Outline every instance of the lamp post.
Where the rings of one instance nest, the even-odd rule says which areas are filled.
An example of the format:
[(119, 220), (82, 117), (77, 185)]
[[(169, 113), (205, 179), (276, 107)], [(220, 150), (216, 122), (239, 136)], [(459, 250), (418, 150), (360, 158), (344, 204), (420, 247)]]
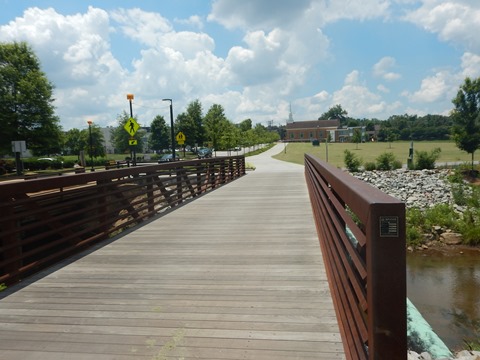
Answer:
[(93, 156), (93, 142), (92, 135), (91, 126), (93, 122), (90, 120), (88, 120), (87, 123), (88, 123), (89, 131), (89, 135), (90, 151), (91, 169), (92, 173), (93, 172), (95, 171), (94, 167)]
[(173, 104), (172, 99), (162, 99), (162, 101), (169, 101), (170, 103), (170, 113), (171, 131), (171, 137), (172, 155), (172, 160), (175, 161), (175, 140), (174, 133), (173, 114)]

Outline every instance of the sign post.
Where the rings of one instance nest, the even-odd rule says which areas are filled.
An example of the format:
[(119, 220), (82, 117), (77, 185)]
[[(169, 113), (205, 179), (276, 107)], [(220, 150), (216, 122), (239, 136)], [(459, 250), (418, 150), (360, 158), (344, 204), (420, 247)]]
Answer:
[(184, 145), (186, 138), (183, 132), (179, 132), (176, 136), (176, 140), (179, 145), (183, 145), (183, 149), (184, 159), (185, 157), (185, 147)]
[(12, 148), (12, 152), (16, 153), (15, 154), (16, 170), (17, 175), (22, 175), (23, 173), (23, 164), (21, 160), (21, 154), (27, 150), (26, 147), (26, 142), (24, 141), (13, 141), (11, 142)]
[(132, 140), (136, 140), (133, 138), (139, 127), (140, 127), (136, 121), (133, 117), (132, 102), (134, 98), (134, 94), (127, 94), (127, 100), (129, 101), (130, 111), (130, 117), (126, 124), (124, 125), (124, 129), (130, 134), (129, 145), (131, 149), (132, 165), (136, 167), (136, 151), (135, 146), (136, 144), (133, 145)]

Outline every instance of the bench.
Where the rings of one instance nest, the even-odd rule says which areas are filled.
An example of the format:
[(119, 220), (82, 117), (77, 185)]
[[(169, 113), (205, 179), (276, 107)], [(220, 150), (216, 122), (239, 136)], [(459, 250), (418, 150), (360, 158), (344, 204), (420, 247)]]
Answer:
[(106, 170), (116, 168), (120, 168), (126, 166), (128, 167), (129, 165), (129, 161), (124, 161), (108, 160), (105, 165), (105, 168)]

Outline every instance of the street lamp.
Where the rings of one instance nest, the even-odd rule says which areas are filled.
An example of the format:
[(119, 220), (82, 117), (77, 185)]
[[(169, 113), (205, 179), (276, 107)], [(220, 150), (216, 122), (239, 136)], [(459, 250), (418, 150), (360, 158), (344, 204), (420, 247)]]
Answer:
[(90, 151), (91, 169), (92, 173), (93, 172), (95, 171), (94, 167), (93, 156), (93, 143), (91, 127), (92, 123), (93, 123), (92, 120), (88, 120), (87, 123), (88, 123), (89, 131), (89, 135)]
[(175, 161), (175, 140), (174, 133), (173, 114), (173, 104), (172, 99), (162, 99), (162, 101), (169, 101), (170, 103), (170, 113), (171, 131), (172, 156), (172, 160)]

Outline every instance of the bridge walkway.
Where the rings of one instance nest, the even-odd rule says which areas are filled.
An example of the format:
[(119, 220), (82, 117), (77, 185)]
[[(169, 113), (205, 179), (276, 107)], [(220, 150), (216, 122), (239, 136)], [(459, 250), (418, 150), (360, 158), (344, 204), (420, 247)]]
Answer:
[(303, 173), (303, 166), (276, 161), (269, 156), (284, 149), (278, 146), (264, 154), (246, 159), (257, 168), (241, 178), (107, 243), (50, 269), (0, 294), (0, 358), (4, 360), (60, 360), (219, 359), (285, 360), (300, 359), (344, 359), (343, 349), (313, 220)]

